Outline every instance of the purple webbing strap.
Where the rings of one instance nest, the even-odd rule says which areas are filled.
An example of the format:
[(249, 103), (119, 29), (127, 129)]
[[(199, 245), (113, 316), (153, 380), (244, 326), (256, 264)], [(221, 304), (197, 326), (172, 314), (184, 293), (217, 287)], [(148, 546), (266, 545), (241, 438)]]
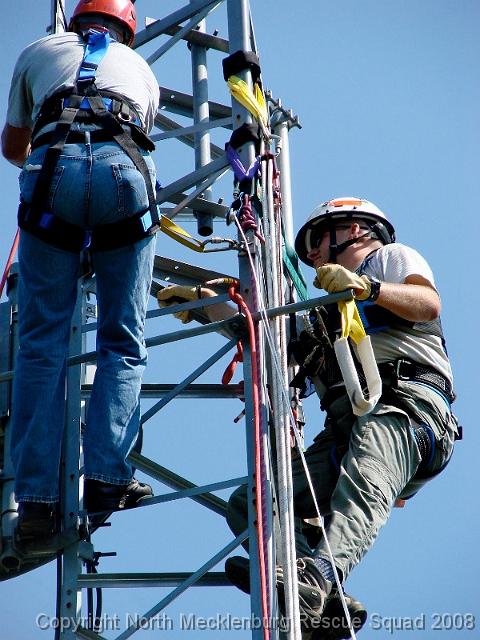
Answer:
[(234, 173), (236, 179), (240, 182), (246, 179), (252, 179), (257, 174), (260, 164), (260, 157), (256, 157), (255, 161), (250, 166), (247, 171), (245, 168), (236, 150), (229, 144), (226, 147), (226, 154)]

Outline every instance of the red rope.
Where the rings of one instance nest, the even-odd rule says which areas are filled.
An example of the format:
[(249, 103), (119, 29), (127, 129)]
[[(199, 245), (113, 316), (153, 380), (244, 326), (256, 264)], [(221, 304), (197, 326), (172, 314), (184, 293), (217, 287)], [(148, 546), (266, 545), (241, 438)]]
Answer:
[(269, 614), (267, 598), (267, 570), (263, 553), (264, 543), (264, 537), (262, 516), (263, 498), (261, 464), (260, 456), (261, 448), (260, 417), (260, 405), (258, 383), (259, 378), (257, 360), (257, 352), (254, 322), (250, 310), (242, 297), (237, 290), (238, 285), (229, 287), (229, 296), (239, 307), (244, 314), (247, 322), (251, 355), (252, 382), (255, 457), (255, 492), (257, 516), (258, 550), (263, 621), (263, 635), (265, 640), (270, 639), (269, 624)]
[(7, 261), (2, 278), (0, 282), (0, 299), (2, 295), (5, 285), (7, 281), (14, 258), (17, 251), (19, 240), (19, 229), (17, 229), (14, 239)]
[(240, 340), (237, 343), (237, 351), (229, 365), (227, 367), (222, 377), (221, 383), (224, 385), (228, 385), (232, 378), (234, 374), (236, 367), (239, 362), (243, 362), (243, 346)]

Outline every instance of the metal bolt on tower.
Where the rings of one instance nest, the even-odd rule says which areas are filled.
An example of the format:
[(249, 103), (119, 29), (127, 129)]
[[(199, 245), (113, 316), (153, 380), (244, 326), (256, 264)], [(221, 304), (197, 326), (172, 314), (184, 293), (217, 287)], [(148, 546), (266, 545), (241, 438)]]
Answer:
[[(95, 330), (95, 277), (79, 280), (77, 306), (71, 330), (71, 342), (66, 391), (66, 411), (61, 488), (62, 531), (44, 552), (17, 549), (12, 536), (16, 518), (8, 440), (11, 409), (9, 388), (14, 374), (14, 355), (17, 348), (16, 323), (16, 269), (9, 278), (9, 301), (0, 305), (0, 424), (2, 467), (0, 486), (2, 503), (0, 575), (4, 580), (59, 557), (57, 617), (74, 620), (77, 624), (60, 631), (61, 640), (77, 638), (102, 639), (102, 633), (94, 621), (100, 610), (92, 612), (92, 591), (119, 588), (173, 587), (172, 591), (120, 630), (117, 640), (131, 637), (191, 586), (213, 587), (229, 585), (223, 571), (211, 571), (249, 538), (251, 618), (271, 623), (252, 627), (252, 638), (278, 638), (275, 575), (276, 562), (284, 567), (286, 616), (290, 621), (287, 637), (301, 640), (296, 580), (290, 452), (291, 404), (296, 400), (288, 390), (291, 373), (286, 358), (286, 314), (311, 307), (313, 301), (295, 302), (299, 296), (305, 301), (305, 290), (291, 251), (293, 239), (288, 131), (299, 122), (277, 101), (262, 91), (248, 0), (191, 0), (170, 14), (153, 21), (136, 35), (135, 48), (141, 53), (162, 37), (167, 40), (145, 58), (152, 65), (180, 42), (188, 42), (192, 84), (192, 94), (161, 87), (161, 107), (155, 120), (159, 175), (165, 158), (161, 148), (171, 137), (194, 150), (193, 164), (158, 192), (157, 202), (167, 219), (196, 220), (199, 234), (207, 239), (196, 244), (203, 250), (230, 249), (236, 269), (234, 276), (244, 307), (234, 317), (209, 323), (201, 307), (230, 300), (226, 292), (231, 284), (224, 274), (210, 268), (218, 254), (212, 255), (208, 268), (198, 267), (158, 255), (155, 261), (152, 296), (166, 283), (195, 284), (218, 280), (219, 297), (181, 305), (201, 324), (167, 333), (150, 333), (146, 343), (151, 351), (173, 343), (179, 345), (177, 358), (184, 357), (186, 367), (194, 360), (184, 341), (221, 332), (229, 337), (179, 383), (144, 383), (142, 387), (142, 431), (146, 434), (158, 420), (157, 437), (161, 438), (162, 416), (174, 399), (195, 399), (201, 412), (201, 400), (245, 399), (243, 427), (246, 443), (246, 476), (199, 485), (165, 467), (161, 455), (137, 448), (130, 456), (137, 471), (175, 491), (154, 496), (128, 515), (137, 519), (145, 509), (162, 527), (162, 511), (173, 501), (187, 498), (225, 518), (227, 503), (213, 493), (248, 483), (249, 504), (248, 529), (232, 538), (195, 572), (100, 572), (103, 554), (94, 546), (102, 531), (90, 533), (82, 502), (81, 438), (85, 403), (89, 397), (96, 354), (89, 346)], [(219, 53), (231, 62), (227, 79), (239, 78), (242, 95), (226, 105), (210, 100), (207, 60)], [(243, 385), (195, 382), (224, 356), (232, 353), (240, 340), (243, 346)], [(220, 188), (232, 193), (232, 163), (246, 171), (257, 161), (259, 165), (250, 179), (235, 174), (232, 208), (213, 198), (213, 190)], [(206, 16), (224, 5), (229, 40), (207, 33)], [(65, 7), (60, 0), (51, 1), (51, 31), (60, 31), (64, 25)], [(172, 307), (148, 311), (148, 326), (163, 329), (162, 318), (180, 310)], [(118, 538), (128, 533), (121, 528), (125, 514), (117, 514), (110, 525)], [(204, 460), (214, 470), (215, 451), (206, 438)], [(165, 111), (192, 120), (185, 126), (165, 115)], [(157, 247), (176, 252), (161, 234)], [(141, 567), (142, 545), (131, 543)], [(210, 140), (214, 133), (223, 140), (221, 147)], [(236, 159), (222, 147), (228, 141)], [(182, 402), (175, 402), (175, 415), (180, 415)], [(158, 552), (154, 565), (161, 568), (162, 556)], [(253, 108), (245, 106), (244, 95), (254, 102)], [(214, 225), (223, 238), (211, 237)], [(172, 555), (176, 552), (174, 540), (169, 549)], [(274, 529), (282, 532), (275, 540)]]

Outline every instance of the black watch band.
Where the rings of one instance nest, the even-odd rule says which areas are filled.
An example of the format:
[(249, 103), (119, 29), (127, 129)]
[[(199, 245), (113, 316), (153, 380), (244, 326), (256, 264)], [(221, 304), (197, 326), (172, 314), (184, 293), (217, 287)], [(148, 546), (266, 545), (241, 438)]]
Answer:
[(369, 301), (374, 302), (378, 299), (380, 292), (381, 286), (381, 282), (375, 279), (376, 280), (372, 279), (370, 280), (371, 284), (371, 291), (369, 297), (366, 299)]

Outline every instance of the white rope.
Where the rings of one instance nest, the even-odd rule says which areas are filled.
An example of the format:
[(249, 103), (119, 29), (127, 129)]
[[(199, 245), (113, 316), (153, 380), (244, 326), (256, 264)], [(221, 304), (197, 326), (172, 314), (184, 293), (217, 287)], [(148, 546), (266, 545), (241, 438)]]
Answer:
[[(331, 564), (338, 593), (340, 597), (343, 609), (349, 628), (351, 639), (356, 640), (356, 637), (340, 579), (336, 567), (335, 562), (325, 529), (323, 517), (321, 514), (308, 467), (302, 448), (302, 440), (297, 428), (296, 422), (291, 409), (290, 399), (286, 390), (282, 387), (282, 396), (286, 406), (297, 444), (299, 453), (312, 497), (316, 513), (320, 524), (320, 528), (325, 542), (328, 557)], [(265, 305), (253, 259), (247, 239), (239, 221), (235, 215), (235, 222), (244, 242), (245, 247), (257, 289), (260, 306), (260, 313), (264, 322), (265, 332), (270, 349), (277, 376), (282, 380), (281, 370), (270, 329)], [(265, 280), (265, 274), (261, 273)]]
[[(285, 611), (287, 618), (293, 622), (289, 632), (292, 640), (301, 640), (301, 631), (295, 541), (295, 533), (293, 499), (293, 490), (290, 441), (288, 425), (289, 419), (283, 408), (282, 394), (284, 386), (288, 378), (288, 373), (284, 340), (285, 334), (285, 325), (283, 316), (269, 319), (269, 333), (275, 345), (275, 353), (281, 354), (281, 375), (272, 375), (272, 400), (274, 404), (274, 419), (277, 451), (278, 507), (281, 529), (281, 548), (284, 585)], [(264, 234), (266, 239), (265, 266), (271, 277), (267, 279), (268, 300), (275, 307), (280, 305), (281, 279), (282, 266), (278, 250), (274, 217), (272, 189), (264, 189), (262, 198)], [(262, 174), (266, 180), (267, 184), (271, 184), (272, 163), (262, 160)]]

